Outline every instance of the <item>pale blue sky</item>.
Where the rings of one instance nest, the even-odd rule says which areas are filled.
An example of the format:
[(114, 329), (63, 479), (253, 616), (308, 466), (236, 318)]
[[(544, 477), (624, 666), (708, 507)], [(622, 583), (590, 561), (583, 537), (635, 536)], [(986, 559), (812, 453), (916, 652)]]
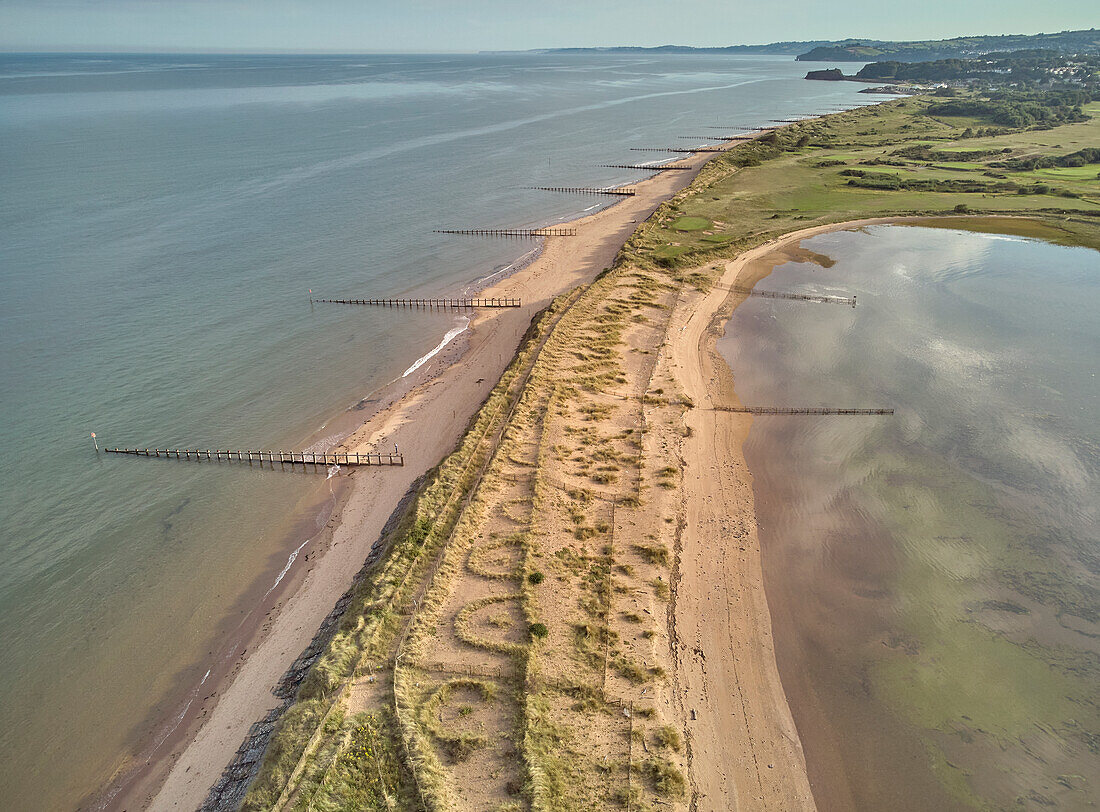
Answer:
[(683, 44), (701, 46), (762, 43), (781, 40), (835, 39), (856, 36), (890, 39), (927, 39), (969, 34), (1034, 33), (1100, 26), (1097, 0), (924, 0), (901, 4), (886, 0), (619, 0), (348, 0), (0, 0), (0, 50), (204, 50), (464, 51), (572, 46)]

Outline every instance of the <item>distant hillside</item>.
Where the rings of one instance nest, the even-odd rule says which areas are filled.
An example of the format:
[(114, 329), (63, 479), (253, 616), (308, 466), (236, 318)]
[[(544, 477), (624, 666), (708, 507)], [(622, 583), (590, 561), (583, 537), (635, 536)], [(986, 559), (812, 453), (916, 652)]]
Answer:
[(796, 55), (819, 47), (841, 45), (842, 41), (793, 41), (772, 43), (763, 45), (738, 45), (718, 47), (697, 47), (673, 45), (667, 45), (651, 47), (629, 46), (607, 47), (538, 49), (533, 53), (563, 53), (567, 54), (586, 53), (695, 53), (734, 54), (739, 53), (754, 54)]
[(796, 58), (800, 61), (852, 62), (884, 61), (918, 62), (979, 56), (990, 53), (1041, 49), (1063, 53), (1100, 54), (1100, 32), (1096, 28), (1050, 34), (961, 37), (934, 41), (894, 42), (871, 40), (850, 40), (846, 42), (821, 45), (799, 54)]
[[(966, 85), (984, 87), (1003, 85), (1027, 87), (1067, 85), (1100, 90), (1100, 53), (1070, 55), (1049, 50), (1023, 50), (1006, 53), (990, 53), (976, 59), (948, 59), (914, 63), (895, 60), (871, 63), (865, 66), (852, 77), (859, 81), (920, 83), (945, 82), (957, 86)], [(829, 79), (838, 78), (829, 71), (811, 71), (806, 78)]]

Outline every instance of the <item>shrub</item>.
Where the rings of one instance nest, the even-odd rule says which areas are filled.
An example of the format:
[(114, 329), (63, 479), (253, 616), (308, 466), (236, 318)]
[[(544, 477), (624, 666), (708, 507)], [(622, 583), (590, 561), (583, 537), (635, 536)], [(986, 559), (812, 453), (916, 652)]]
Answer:
[(612, 799), (619, 805), (628, 808), (638, 808), (641, 801), (641, 790), (636, 786), (627, 787), (625, 786), (618, 786), (612, 794)]
[(408, 535), (409, 540), (414, 544), (418, 546), (422, 545), (427, 538), (433, 527), (433, 522), (424, 516), (418, 519)]
[(655, 742), (658, 747), (679, 751), (683, 745), (679, 731), (673, 725), (665, 725), (655, 730), (653, 736)]
[(539, 622), (531, 624), (529, 631), (532, 639), (542, 639), (548, 637), (548, 630), (545, 624)]
[(532, 584), (536, 585), (542, 583), (544, 579), (544, 575), (539, 571), (532, 571), (528, 576), (528, 581)]
[(613, 663), (615, 670), (622, 676), (635, 684), (641, 684), (647, 682), (650, 676), (646, 669), (634, 662), (623, 657), (618, 657)]
[(666, 547), (656, 544), (634, 544), (633, 547), (649, 564), (667, 566), (668, 562), (668, 551)]
[(679, 797), (683, 795), (685, 790), (685, 780), (682, 774), (672, 763), (664, 759), (653, 758), (647, 761), (644, 766), (644, 770), (652, 782), (655, 790), (660, 794), (669, 797)]
[(443, 741), (442, 746), (453, 763), (459, 763), (468, 759), (475, 750), (485, 746), (485, 740), (480, 737), (464, 734)]

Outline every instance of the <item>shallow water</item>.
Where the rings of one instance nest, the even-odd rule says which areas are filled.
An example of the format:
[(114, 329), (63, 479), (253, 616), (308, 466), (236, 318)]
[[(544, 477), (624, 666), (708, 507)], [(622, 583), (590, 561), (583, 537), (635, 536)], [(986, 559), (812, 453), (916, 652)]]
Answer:
[(1100, 537), (1096, 494), (1100, 493), (1100, 329), (1100, 252), (999, 235), (894, 226), (816, 236), (802, 244), (836, 264), (786, 263), (756, 288), (858, 296), (858, 308), (752, 298), (735, 310), (720, 348), (732, 367), (739, 399), (750, 405), (895, 407), (893, 417), (756, 417), (745, 447), (754, 486), (779, 665), (809, 762), (816, 797), (822, 809), (1081, 808), (1100, 801), (1096, 736), (1100, 728)]
[(628, 148), (683, 145), (710, 124), (747, 125), (869, 100), (852, 84), (802, 81), (806, 65), (778, 58), (643, 56), (2, 56), (0, 62), (0, 365), (0, 561), (0, 619), (5, 649), (0, 665), (0, 797), (14, 809), (64, 809), (101, 785), (150, 728), (174, 717), (210, 667), (213, 654), (249, 609), (239, 599), (273, 584), (295, 549), (322, 525), (330, 487), (318, 476), (95, 456), (88, 433), (111, 445), (286, 448), (326, 442), (329, 420), (411, 366), (459, 324), (446, 316), (308, 304), (308, 289), (322, 296), (424, 296), (452, 293), (531, 250), (530, 242), (481, 240), (431, 234), (438, 227), (539, 225), (574, 216), (602, 200), (526, 190), (533, 185), (609, 185), (639, 179), (642, 173), (596, 166), (662, 158)]

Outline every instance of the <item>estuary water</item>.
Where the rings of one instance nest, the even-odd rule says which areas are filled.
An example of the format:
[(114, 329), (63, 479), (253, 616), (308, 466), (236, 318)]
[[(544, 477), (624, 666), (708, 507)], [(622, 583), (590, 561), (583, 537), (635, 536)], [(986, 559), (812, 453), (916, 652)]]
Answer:
[(89, 432), (106, 445), (279, 448), (327, 445), (330, 420), (408, 370), (458, 324), (446, 316), (309, 305), (308, 290), (322, 296), (426, 296), (450, 293), (513, 262), (534, 244), (435, 235), (433, 227), (538, 226), (577, 216), (603, 200), (533, 191), (530, 186), (601, 186), (639, 180), (643, 173), (597, 166), (664, 159), (630, 147), (692, 146), (698, 136), (869, 101), (854, 84), (803, 81), (808, 66), (788, 58), (645, 55), (292, 56), (0, 55), (0, 406), (0, 626), (4, 633), (0, 671), (0, 797), (9, 809), (69, 809), (100, 788), (137, 748), (179, 714), (191, 691), (209, 691), (204, 681), (220, 645), (251, 608), (241, 598), (273, 586), (303, 542), (319, 531), (333, 497), (324, 477), (96, 456)]
[(766, 582), (780, 672), (804, 746), (817, 802), (823, 811), (858, 809), (1084, 809), (1100, 803), (1098, 749), (1100, 682), (1100, 332), (1100, 252), (1012, 236), (898, 225), (828, 233), (802, 242), (818, 261), (784, 263), (756, 288), (858, 297), (858, 307), (750, 298), (735, 311), (720, 346), (734, 373), (737, 395), (746, 405), (895, 407), (894, 416), (755, 417), (744, 450), (753, 476)]

